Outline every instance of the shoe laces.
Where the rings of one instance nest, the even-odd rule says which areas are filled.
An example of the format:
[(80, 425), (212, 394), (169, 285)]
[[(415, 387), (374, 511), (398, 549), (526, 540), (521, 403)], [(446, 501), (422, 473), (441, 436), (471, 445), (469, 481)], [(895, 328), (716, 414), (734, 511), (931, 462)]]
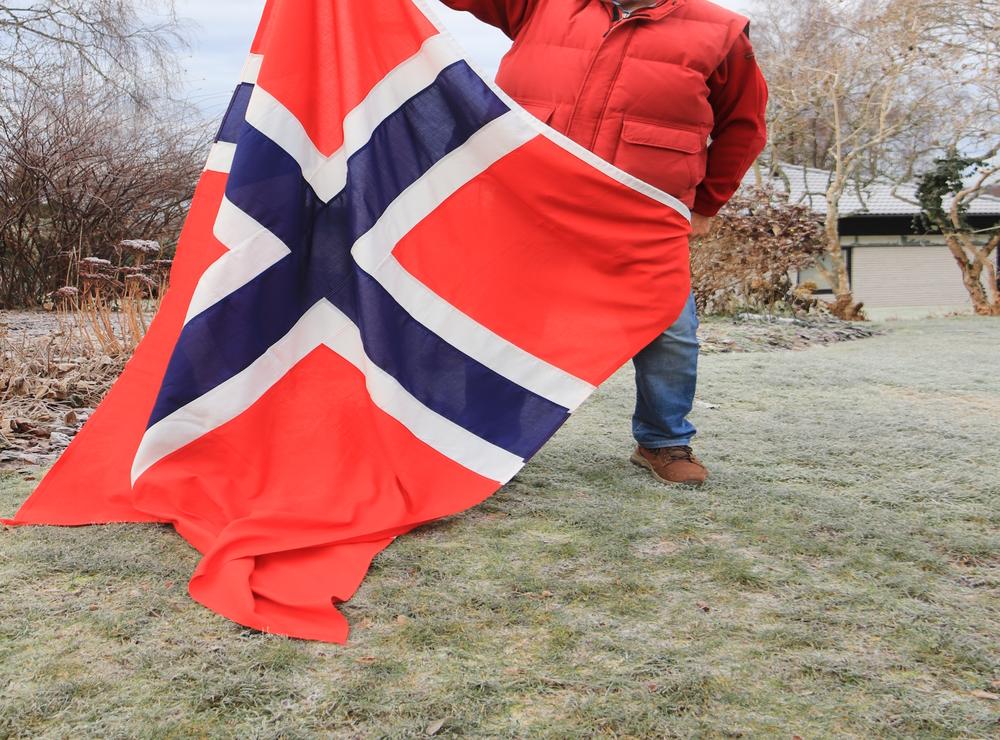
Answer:
[(695, 458), (693, 450), (690, 446), (675, 446), (659, 449), (654, 451), (654, 455), (666, 457), (672, 461), (685, 460), (691, 462), (695, 462)]

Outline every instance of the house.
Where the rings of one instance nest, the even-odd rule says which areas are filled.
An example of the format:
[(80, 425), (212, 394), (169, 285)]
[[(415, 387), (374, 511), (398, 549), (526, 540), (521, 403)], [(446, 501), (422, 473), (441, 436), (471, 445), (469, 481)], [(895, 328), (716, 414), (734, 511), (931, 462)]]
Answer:
[[(864, 302), (868, 315), (876, 319), (914, 317), (971, 310), (971, 301), (962, 281), (961, 272), (941, 235), (928, 234), (917, 227), (916, 183), (897, 184), (880, 180), (869, 185), (848, 187), (841, 199), (840, 236), (847, 260), (852, 289), (856, 300)], [(790, 202), (808, 205), (821, 219), (826, 217), (826, 192), (831, 176), (827, 170), (784, 164), (781, 175), (771, 175), (764, 169), (760, 170), (762, 181), (780, 192), (788, 192)], [(978, 229), (1000, 225), (1000, 197), (984, 195), (972, 202), (968, 213), (970, 225)], [(799, 273), (799, 283), (812, 282), (820, 287), (818, 294), (832, 295), (832, 290), (816, 269)], [(757, 171), (753, 168), (744, 179), (744, 188), (757, 184)], [(994, 257), (1000, 270), (1000, 249)]]

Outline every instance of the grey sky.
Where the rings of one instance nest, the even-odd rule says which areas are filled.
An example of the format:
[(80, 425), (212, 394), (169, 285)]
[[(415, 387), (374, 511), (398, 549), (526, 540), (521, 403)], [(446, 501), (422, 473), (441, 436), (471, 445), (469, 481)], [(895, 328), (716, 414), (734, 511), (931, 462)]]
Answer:
[[(192, 51), (182, 60), (185, 71), (184, 89), (191, 100), (211, 114), (220, 114), (228, 102), (246, 56), (265, 0), (176, 0), (180, 15), (191, 23)], [(479, 22), (466, 13), (456, 13), (441, 6), (441, 16), (475, 62), (488, 73), (494, 74), (500, 58), (509, 46), (509, 41), (498, 31)], [(719, 4), (733, 8), (746, 7), (747, 0), (716, 0)]]

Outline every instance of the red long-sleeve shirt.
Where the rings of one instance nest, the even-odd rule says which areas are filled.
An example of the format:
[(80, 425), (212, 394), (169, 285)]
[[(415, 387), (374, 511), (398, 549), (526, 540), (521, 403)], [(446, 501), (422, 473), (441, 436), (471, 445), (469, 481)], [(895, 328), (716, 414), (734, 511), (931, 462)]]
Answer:
[(714, 216), (736, 192), (745, 174), (763, 150), (767, 142), (765, 116), (768, 97), (766, 81), (756, 61), (749, 36), (741, 35), (724, 61), (709, 78), (710, 102), (716, 119), (708, 152), (707, 174), (697, 189), (693, 211), (706, 216)]

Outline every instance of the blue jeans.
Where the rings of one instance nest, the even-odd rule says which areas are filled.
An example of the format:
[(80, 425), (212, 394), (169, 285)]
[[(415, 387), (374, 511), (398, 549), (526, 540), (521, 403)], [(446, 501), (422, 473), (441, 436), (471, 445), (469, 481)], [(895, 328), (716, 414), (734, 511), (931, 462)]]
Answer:
[(697, 430), (687, 418), (693, 408), (696, 390), (699, 349), (697, 330), (699, 325), (693, 294), (676, 323), (639, 353), (633, 360), (636, 372), (637, 400), (633, 423), (633, 435), (639, 444), (648, 449), (689, 445)]

